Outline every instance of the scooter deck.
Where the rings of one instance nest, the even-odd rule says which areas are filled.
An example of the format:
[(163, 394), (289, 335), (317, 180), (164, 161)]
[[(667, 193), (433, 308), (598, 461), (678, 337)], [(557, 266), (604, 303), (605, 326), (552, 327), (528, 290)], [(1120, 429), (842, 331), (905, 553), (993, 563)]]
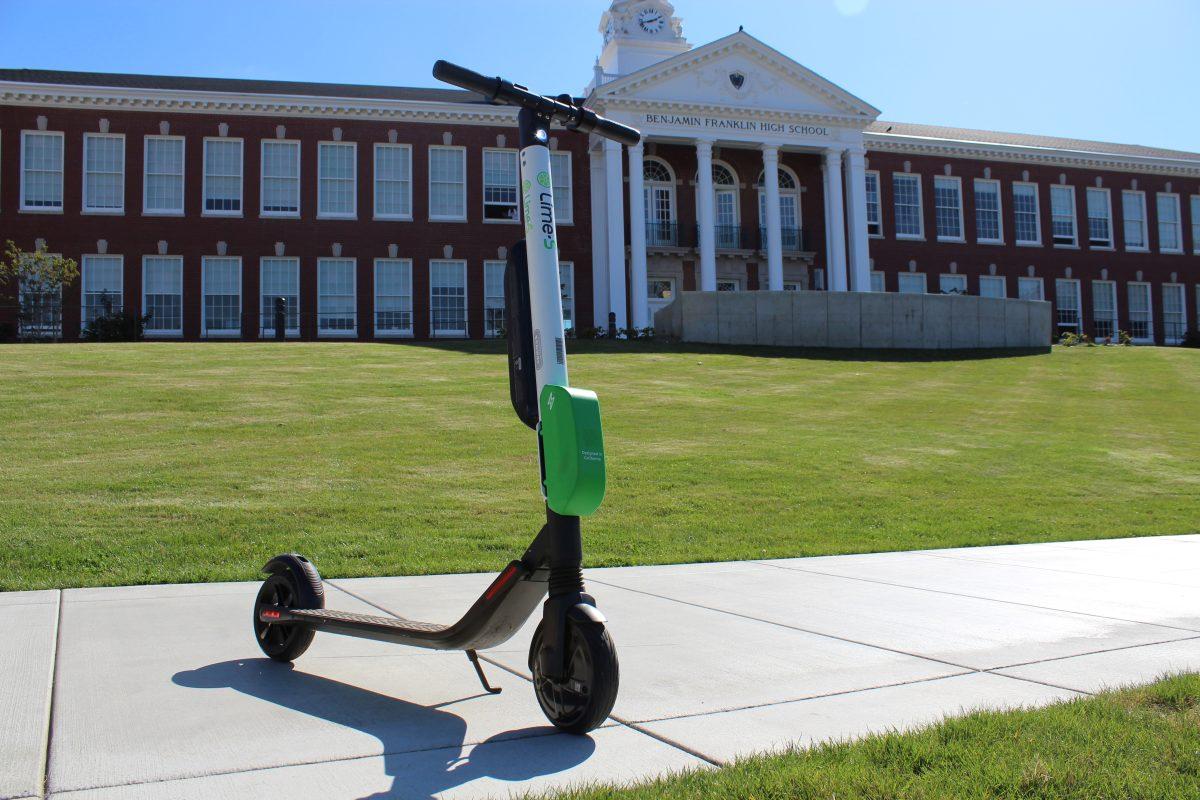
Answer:
[(339, 622), (377, 628), (386, 631), (423, 633), (438, 633), (448, 630), (448, 625), (410, 620), (401, 618), (376, 616), (326, 609), (289, 609), (288, 614), (293, 618), (300, 620), (309, 620), (321, 622)]

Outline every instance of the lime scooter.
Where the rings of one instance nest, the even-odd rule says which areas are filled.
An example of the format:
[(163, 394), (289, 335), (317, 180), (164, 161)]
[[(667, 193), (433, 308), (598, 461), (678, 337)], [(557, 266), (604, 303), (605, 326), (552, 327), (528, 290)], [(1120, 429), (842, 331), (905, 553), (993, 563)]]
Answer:
[(593, 392), (569, 386), (558, 267), (558, 252), (548, 139), (552, 121), (578, 133), (596, 135), (633, 145), (641, 138), (636, 130), (604, 118), (574, 102), (569, 95), (545, 98), (503, 79), (488, 77), (440, 60), (432, 68), (435, 78), (483, 95), (489, 102), (518, 106), (521, 182), (525, 236), (509, 253), (505, 273), (506, 311), (511, 401), (520, 420), (536, 431), (547, 521), (522, 557), (509, 563), (459, 621), (448, 625), (324, 609), (323, 582), (311, 561), (295, 553), (276, 556), (263, 569), (268, 575), (257, 595), (253, 617), (254, 632), (262, 651), (272, 659), (289, 662), (303, 654), (319, 631), (442, 650), (465, 650), (486, 692), (499, 693), (487, 682), (476, 651), (499, 645), (511, 638), (542, 603), (542, 619), (532, 638), (528, 660), (536, 698), (550, 722), (564, 731), (582, 734), (597, 728), (609, 715), (618, 693), (619, 669), (616, 650), (593, 597), (583, 590), (580, 518), (597, 510), (605, 491), (605, 461), (598, 399)]

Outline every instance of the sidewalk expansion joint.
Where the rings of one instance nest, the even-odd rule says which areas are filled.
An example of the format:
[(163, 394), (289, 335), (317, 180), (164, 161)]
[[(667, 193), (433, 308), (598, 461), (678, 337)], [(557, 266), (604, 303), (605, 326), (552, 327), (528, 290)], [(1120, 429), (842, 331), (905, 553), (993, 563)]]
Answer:
[(844, 575), (806, 568), (790, 567), (765, 562), (755, 561), (750, 563), (786, 571), (823, 576), (911, 590), (997, 603), (1107, 620), (1183, 631), (1189, 633), (1200, 633), (1200, 629), (1148, 621), (1053, 607), (1011, 600), (1007, 600), (940, 589), (934, 589), (878, 579)]
[(62, 645), (64, 596), (63, 590), (59, 589), (57, 593), (57, 602), (54, 637), (54, 647), (51, 660), (50, 681), (47, 706), (45, 746), (42, 755), (42, 782), (41, 797), (48, 797), (50, 793), (50, 782), (51, 754), (53, 742), (54, 726), (54, 717), (58, 687), (59, 657)]
[[(723, 763), (693, 749), (640, 727), (637, 723), (629, 721), (610, 713), (609, 718), (624, 726), (706, 762), (712, 766), (721, 767)], [(491, 658), (485, 653), (478, 653), (480, 660), (532, 684), (532, 677)], [(387, 614), (399, 618), (399, 614), (387, 608), (346, 589), (330, 581), (324, 581), (336, 589)]]

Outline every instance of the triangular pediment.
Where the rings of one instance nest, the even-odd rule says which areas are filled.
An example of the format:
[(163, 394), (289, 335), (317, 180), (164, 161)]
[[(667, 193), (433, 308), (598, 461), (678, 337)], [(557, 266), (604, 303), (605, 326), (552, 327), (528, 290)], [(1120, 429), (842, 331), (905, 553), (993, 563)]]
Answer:
[(879, 116), (879, 110), (743, 31), (665, 60), (600, 86), (593, 93), (593, 104), (604, 105), (633, 101), (710, 107), (721, 106), (742, 111), (768, 111), (804, 115), (860, 119), (865, 124)]

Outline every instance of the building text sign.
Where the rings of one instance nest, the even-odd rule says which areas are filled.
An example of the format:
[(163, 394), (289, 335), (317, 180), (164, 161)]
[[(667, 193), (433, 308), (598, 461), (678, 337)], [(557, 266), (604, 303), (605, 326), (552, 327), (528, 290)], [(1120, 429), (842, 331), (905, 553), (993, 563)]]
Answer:
[(683, 127), (696, 130), (734, 130), (755, 133), (779, 134), (812, 137), (826, 137), (830, 135), (827, 127), (823, 126), (750, 119), (728, 119), (686, 115), (646, 113), (644, 117), (644, 124)]

